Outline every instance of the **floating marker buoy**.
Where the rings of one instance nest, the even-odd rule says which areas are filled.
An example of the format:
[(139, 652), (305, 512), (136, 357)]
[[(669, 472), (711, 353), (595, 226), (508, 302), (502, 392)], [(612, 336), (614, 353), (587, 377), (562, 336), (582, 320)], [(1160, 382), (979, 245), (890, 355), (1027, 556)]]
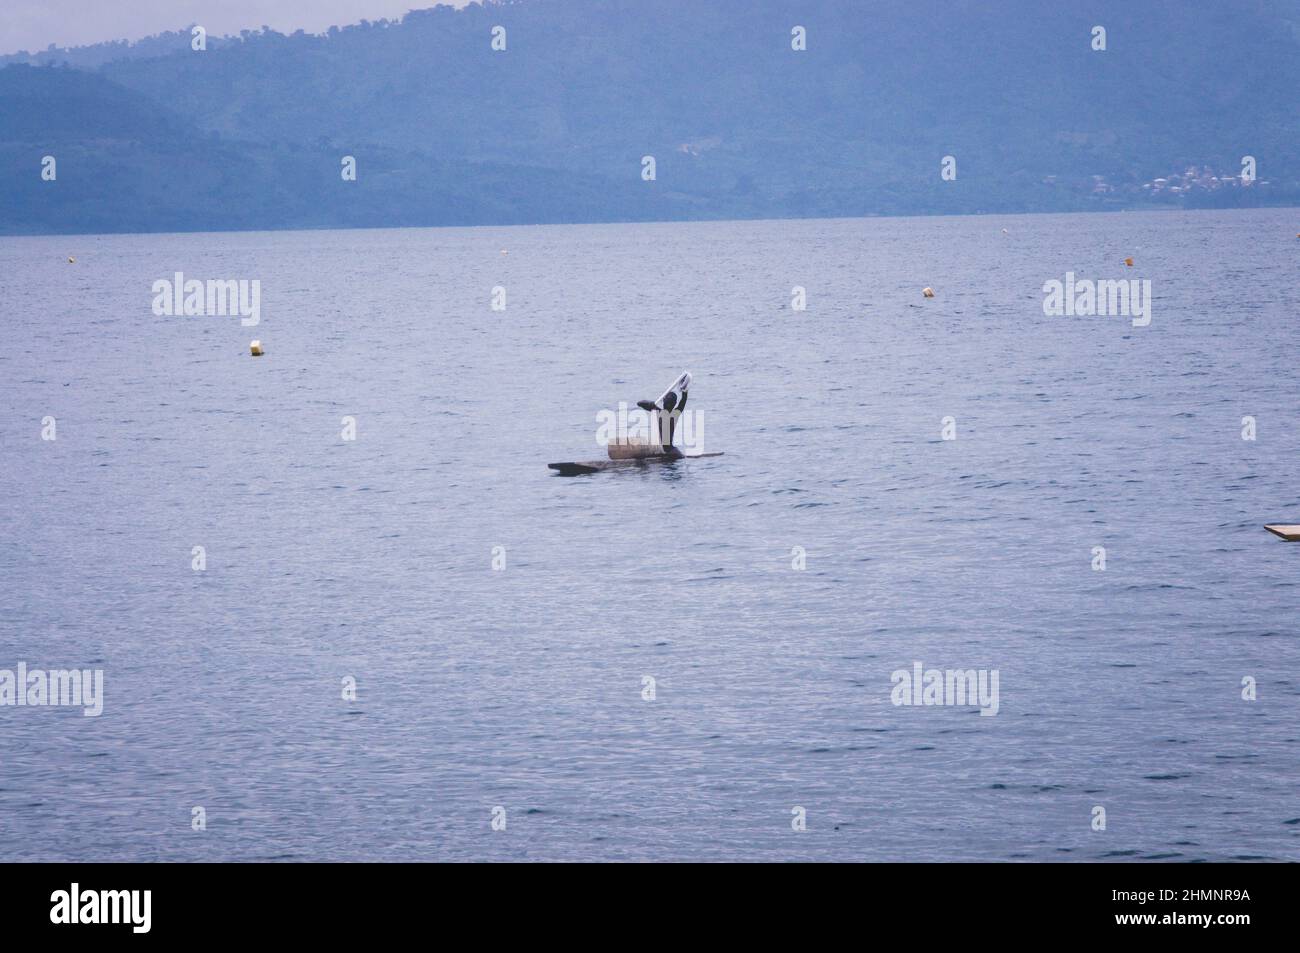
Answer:
[(69, 264), (70, 263), (75, 263), (76, 259), (75, 258), (70, 256), (67, 260)]
[(1300, 525), (1275, 524), (1270, 526), (1266, 524), (1263, 528), (1287, 541), (1300, 541)]
[(1004, 228), (1001, 229), (1001, 233), (1005, 235), (1005, 234), (1009, 234), (1008, 229), (1004, 227)]
[(500, 249), (500, 254), (505, 255), (509, 252), (505, 249)]
[(263, 356), (264, 352), (260, 340), (253, 340), (250, 345), (250, 355), (255, 357), (258, 356)]
[(1131, 257), (1127, 257), (1124, 261), (1127, 267), (1132, 267), (1134, 263), (1134, 259)]
[(925, 298), (931, 298), (935, 297), (935, 293), (933, 289), (928, 286), (924, 288), (922, 293)]

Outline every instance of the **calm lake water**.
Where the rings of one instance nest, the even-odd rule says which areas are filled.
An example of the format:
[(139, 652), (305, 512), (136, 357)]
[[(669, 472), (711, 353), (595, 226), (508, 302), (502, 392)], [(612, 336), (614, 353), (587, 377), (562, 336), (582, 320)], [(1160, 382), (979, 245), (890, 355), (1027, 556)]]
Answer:
[[(103, 715), (85, 718), (78, 708), (0, 707), (0, 859), (9, 860), (1111, 860), (1300, 860), (1300, 549), (1263, 531), (1264, 522), (1300, 522), (1299, 211), (1267, 211), (0, 239), (0, 290), (7, 340), (0, 352), (0, 667), (103, 669)], [(712, 460), (565, 479), (545, 463), (596, 458), (596, 412), (657, 393), (686, 368)], [(154, 316), (152, 284), (180, 270), (189, 278), (260, 279), (262, 318)], [(999, 710), (892, 704), (892, 672), (924, 667), (999, 671)], [(1151, 280), (1152, 318), (1045, 316), (1043, 284), (1075, 278)], [(791, 309), (792, 287), (806, 287), (807, 311)], [(506, 310), (490, 308), (493, 287), (506, 288)]]

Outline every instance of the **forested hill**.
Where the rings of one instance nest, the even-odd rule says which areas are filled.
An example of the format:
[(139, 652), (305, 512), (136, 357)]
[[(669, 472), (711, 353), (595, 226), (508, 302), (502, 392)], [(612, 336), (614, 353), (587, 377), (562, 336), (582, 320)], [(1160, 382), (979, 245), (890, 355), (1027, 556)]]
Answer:
[[(1032, 0), (735, 0), (521, 0), (415, 11), (399, 21), (366, 22), (316, 35), (256, 30), (191, 49), (189, 28), (140, 41), (0, 57), (0, 232), (154, 230), (599, 221), (1300, 204), (1300, 6), (1292, 0), (1157, 0), (1055, 4)], [(356, 181), (339, 175), (344, 155), (356, 157)], [(58, 162), (54, 182), (40, 177), (46, 154)], [(1255, 157), (1255, 181), (1241, 182), (1245, 155)], [(807, 49), (792, 50), (793, 28), (803, 27)], [(654, 181), (643, 180), (643, 156), (655, 158)], [(1105, 27), (1105, 50), (1093, 50), (1095, 26)], [(944, 156), (952, 156), (955, 179), (940, 176)], [(505, 51), (491, 48), (497, 26), (504, 27)]]

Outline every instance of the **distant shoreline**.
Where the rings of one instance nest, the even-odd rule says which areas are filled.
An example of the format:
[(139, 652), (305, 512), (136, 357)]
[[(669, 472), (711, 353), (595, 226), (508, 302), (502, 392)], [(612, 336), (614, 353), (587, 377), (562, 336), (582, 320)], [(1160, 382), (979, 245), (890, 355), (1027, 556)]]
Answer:
[[(143, 235), (270, 234), (285, 232), (371, 231), (451, 229), (487, 229), (643, 225), (674, 225), (785, 222), (839, 222), (864, 220), (1004, 218), (1053, 215), (1094, 215), (1225, 213), (1280, 210), (1300, 211), (1300, 205), (1266, 205), (1220, 208), (1185, 208), (1153, 203), (1147, 206), (1117, 209), (1016, 211), (1012, 212), (877, 214), (856, 216), (765, 217), (654, 219), (623, 219), (619, 220), (412, 225), (341, 225), (295, 226), (243, 229), (193, 229), (97, 231), (93, 232), (0, 230), (0, 238), (82, 237), (86, 238)], [(1300, 218), (1295, 227), (1300, 235)]]

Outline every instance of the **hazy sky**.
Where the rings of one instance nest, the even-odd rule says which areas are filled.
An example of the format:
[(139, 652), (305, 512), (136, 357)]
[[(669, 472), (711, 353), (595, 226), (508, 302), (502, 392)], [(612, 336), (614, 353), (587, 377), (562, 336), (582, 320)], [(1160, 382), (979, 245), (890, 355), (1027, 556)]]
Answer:
[[(0, 0), (0, 54), (26, 50), (32, 53), (54, 43), (59, 46), (75, 46), (116, 39), (135, 39), (197, 22), (215, 36), (266, 25), (285, 33), (301, 28), (315, 33), (335, 24), (400, 17), (408, 11), (437, 5), (439, 0)], [(455, 6), (464, 6), (469, 0), (441, 0)]]

